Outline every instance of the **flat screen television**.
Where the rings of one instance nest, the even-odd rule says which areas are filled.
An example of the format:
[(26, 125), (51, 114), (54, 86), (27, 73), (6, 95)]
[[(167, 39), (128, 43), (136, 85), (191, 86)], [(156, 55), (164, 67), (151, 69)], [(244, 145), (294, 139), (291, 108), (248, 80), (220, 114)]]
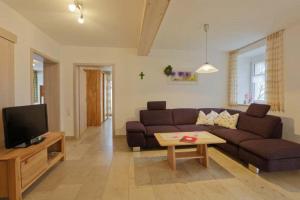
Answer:
[(37, 143), (44, 138), (40, 137), (40, 136), (48, 132), (48, 125), (47, 108), (46, 104), (42, 104), (38, 105), (34, 105), (13, 107), (4, 108), (2, 111), (3, 117), (3, 123), (5, 140), (5, 144), (6, 148), (13, 148), (18, 146), (25, 147), (35, 143)]

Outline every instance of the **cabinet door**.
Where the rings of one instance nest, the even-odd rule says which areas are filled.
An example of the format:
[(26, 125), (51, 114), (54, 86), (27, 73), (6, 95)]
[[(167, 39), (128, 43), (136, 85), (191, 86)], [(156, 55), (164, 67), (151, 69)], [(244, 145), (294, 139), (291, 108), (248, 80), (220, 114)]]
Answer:
[(42, 150), (42, 151), (21, 162), (21, 176), (22, 188), (24, 188), (30, 184), (36, 179), (40, 176), (40, 174), (46, 170), (48, 165), (47, 150)]
[[(14, 105), (14, 44), (11, 42), (1, 37), (0, 38), (0, 111), (1, 113), (3, 107), (9, 107)], [(2, 114), (0, 113), (0, 148), (4, 146), (4, 138), (3, 129), (2, 118)]]

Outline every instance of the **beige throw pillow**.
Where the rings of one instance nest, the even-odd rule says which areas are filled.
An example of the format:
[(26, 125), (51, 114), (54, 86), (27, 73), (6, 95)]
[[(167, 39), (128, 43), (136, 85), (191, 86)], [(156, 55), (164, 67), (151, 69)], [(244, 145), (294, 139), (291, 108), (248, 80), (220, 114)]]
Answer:
[(226, 128), (235, 129), (236, 129), (237, 121), (238, 123), (239, 114), (230, 115), (226, 110), (222, 112), (221, 112), (215, 121), (215, 123)]
[(200, 111), (199, 114), (198, 119), (196, 123), (198, 125), (214, 125), (214, 120), (217, 118), (219, 114), (213, 111), (212, 111), (208, 114), (207, 115), (202, 111)]

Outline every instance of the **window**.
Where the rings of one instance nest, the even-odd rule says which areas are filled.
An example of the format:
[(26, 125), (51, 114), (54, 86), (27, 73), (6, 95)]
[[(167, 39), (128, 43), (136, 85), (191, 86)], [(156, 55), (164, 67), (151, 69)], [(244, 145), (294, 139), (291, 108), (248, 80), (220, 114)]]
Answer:
[(252, 68), (252, 77), (251, 75), (252, 84), (251, 93), (253, 98), (252, 102), (264, 102), (265, 100), (265, 70), (266, 70), (264, 61), (260, 61), (262, 62), (257, 62), (253, 63)]
[(254, 102), (264, 103), (265, 99), (265, 93), (266, 79), (265, 75), (266, 70), (265, 59), (265, 46), (257, 48), (245, 52), (238, 55), (237, 60), (237, 103), (243, 105), (248, 105)]

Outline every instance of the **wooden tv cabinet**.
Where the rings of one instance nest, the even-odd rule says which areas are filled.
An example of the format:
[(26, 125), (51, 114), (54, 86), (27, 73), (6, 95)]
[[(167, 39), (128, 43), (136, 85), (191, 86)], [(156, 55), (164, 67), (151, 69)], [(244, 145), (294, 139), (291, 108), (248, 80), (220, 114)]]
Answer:
[(40, 177), (48, 170), (60, 161), (65, 160), (65, 138), (63, 133), (59, 132), (49, 132), (44, 135), (45, 140), (38, 144), (30, 146), (26, 148), (8, 149), (1, 149), (0, 152), (0, 199), (18, 200), (22, 200), (22, 193), (36, 181)]

